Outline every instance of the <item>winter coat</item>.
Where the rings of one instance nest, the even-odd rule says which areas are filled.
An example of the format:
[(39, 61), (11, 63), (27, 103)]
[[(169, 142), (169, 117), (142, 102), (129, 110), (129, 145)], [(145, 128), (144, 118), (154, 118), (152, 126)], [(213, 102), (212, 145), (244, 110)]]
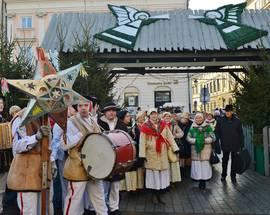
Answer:
[(217, 139), (219, 139), (221, 143), (221, 147), (223, 151), (228, 152), (238, 152), (243, 145), (244, 147), (244, 138), (243, 134), (242, 125), (239, 119), (239, 118), (234, 115), (232, 115), (234, 116), (230, 119), (224, 116), (217, 121), (215, 132), (217, 136)]
[(183, 158), (190, 158), (191, 156), (191, 146), (187, 141), (186, 139), (187, 137), (188, 132), (192, 124), (192, 122), (190, 119), (187, 124), (183, 124), (179, 122), (178, 124), (180, 128), (184, 133), (183, 137), (181, 139), (183, 145), (184, 151), (185, 152), (180, 152), (180, 157)]
[[(109, 125), (106, 121), (106, 120), (105, 116), (100, 116), (102, 117), (98, 118), (98, 123), (102, 131), (110, 131), (110, 129)], [(114, 129), (116, 129), (124, 131), (128, 133), (128, 129), (127, 127), (121, 120), (117, 119), (116, 124)], [(123, 174), (118, 174), (116, 175), (115, 175), (108, 179), (105, 180), (113, 182), (115, 181), (119, 181), (125, 178), (125, 175)]]
[(184, 133), (178, 125), (177, 123), (172, 123), (171, 128), (170, 126), (171, 130), (171, 131), (175, 139), (178, 138), (179, 139), (183, 137), (184, 135)]
[[(157, 170), (166, 170), (169, 168), (168, 151), (168, 146), (169, 144), (174, 152), (179, 150), (179, 149), (169, 128), (166, 124), (165, 126), (161, 133), (158, 131), (161, 136), (166, 140), (166, 142), (162, 142), (161, 147), (161, 153), (157, 152), (156, 147), (158, 138), (155, 136), (149, 135), (141, 131), (140, 136), (139, 157), (144, 158), (146, 159), (145, 163), (145, 167), (146, 169)], [(143, 124), (143, 126), (148, 126), (149, 128), (150, 124), (149, 121)], [(158, 125), (161, 125), (160, 121)]]
[[(203, 124), (199, 125), (194, 122), (191, 127), (189, 131), (187, 136), (187, 140), (191, 145), (191, 159), (197, 161), (206, 161), (210, 160), (210, 158), (212, 150), (212, 143), (216, 140), (214, 132), (210, 126), (208, 124), (204, 122)], [(201, 129), (204, 131), (204, 146), (202, 150), (198, 153), (195, 146), (196, 140), (195, 134), (191, 130), (196, 128)], [(209, 131), (211, 132), (206, 132), (207, 129), (211, 130)]]
[[(101, 116), (103, 117), (98, 118), (98, 123), (101, 128), (102, 131), (110, 131), (110, 127), (109, 126), (105, 119), (105, 116)], [(116, 124), (115, 129), (117, 129), (122, 130), (128, 133), (128, 129), (127, 126), (120, 120), (118, 118)]]

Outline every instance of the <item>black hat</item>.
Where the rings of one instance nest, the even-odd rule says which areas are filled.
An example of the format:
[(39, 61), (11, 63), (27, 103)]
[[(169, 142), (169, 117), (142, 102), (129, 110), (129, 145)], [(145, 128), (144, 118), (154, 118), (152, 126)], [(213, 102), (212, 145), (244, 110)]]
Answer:
[(225, 112), (233, 111), (233, 105), (229, 104), (230, 105), (226, 105), (225, 108)]
[(116, 104), (112, 102), (109, 102), (107, 103), (103, 106), (102, 111), (104, 113), (108, 110), (115, 110), (115, 111), (119, 110), (119, 109)]
[(128, 112), (127, 110), (123, 110), (119, 112), (118, 113), (117, 115), (120, 120), (124, 120), (125, 117)]

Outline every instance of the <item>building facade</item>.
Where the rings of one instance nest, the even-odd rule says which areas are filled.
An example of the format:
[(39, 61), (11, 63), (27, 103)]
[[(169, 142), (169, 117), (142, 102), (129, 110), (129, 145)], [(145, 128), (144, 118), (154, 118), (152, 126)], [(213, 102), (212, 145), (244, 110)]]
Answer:
[[(200, 74), (192, 76), (192, 111), (204, 111), (212, 113), (216, 108), (224, 108), (226, 104), (230, 104), (234, 103), (233, 92), (236, 86), (237, 87), (235, 79), (228, 73), (208, 73), (204, 74)], [(203, 93), (202, 91), (205, 87), (209, 93), (210, 101), (205, 103), (201, 102), (203, 100)], [(243, 78), (245, 74), (241, 73), (237, 73), (238, 77)]]
[(247, 0), (247, 8), (250, 9), (270, 9), (270, 0)]
[(136, 111), (137, 107), (141, 107), (142, 110), (146, 110), (152, 107), (160, 108), (164, 103), (174, 103), (184, 110), (184, 111), (188, 111), (189, 98), (188, 97), (188, 78), (187, 74), (177, 74), (174, 73), (170, 74), (157, 74), (135, 75), (122, 75), (119, 80), (115, 88), (114, 92), (117, 103), (122, 104), (128, 107), (132, 112)]
[[(7, 0), (8, 37), (12, 40), (17, 40), (22, 48), (26, 49), (29, 56), (34, 55), (35, 47), (40, 46), (53, 14), (65, 12), (91, 12), (95, 13), (108, 11), (108, 4), (129, 6), (148, 11), (163, 11), (175, 9), (188, 9), (188, 0), (136, 0), (127, 1), (121, 0), (109, 1), (99, 0), (81, 1), (61, 0), (55, 1), (49, 0), (43, 1), (23, 0)], [(149, 74), (151, 75), (121, 75), (115, 87), (114, 94), (115, 101), (119, 104), (124, 104), (132, 110), (142, 107), (142, 109), (146, 109), (150, 107), (158, 107), (167, 102), (172, 102), (180, 104), (186, 112), (188, 109), (190, 99), (187, 78), (187, 74), (176, 75), (178, 74), (162, 75)]]

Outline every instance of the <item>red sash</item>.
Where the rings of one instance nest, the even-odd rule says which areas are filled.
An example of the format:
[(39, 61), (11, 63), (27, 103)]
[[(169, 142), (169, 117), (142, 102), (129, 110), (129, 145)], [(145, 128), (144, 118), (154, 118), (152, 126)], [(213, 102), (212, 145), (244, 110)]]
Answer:
[(158, 130), (155, 129), (153, 124), (149, 121), (145, 123), (144, 123), (142, 127), (141, 128), (140, 132), (144, 133), (144, 134), (157, 137), (156, 142), (156, 151), (157, 153), (161, 153), (162, 144), (167, 143), (167, 142), (163, 137), (161, 134), (166, 125), (167, 124), (163, 121), (160, 121), (159, 124)]

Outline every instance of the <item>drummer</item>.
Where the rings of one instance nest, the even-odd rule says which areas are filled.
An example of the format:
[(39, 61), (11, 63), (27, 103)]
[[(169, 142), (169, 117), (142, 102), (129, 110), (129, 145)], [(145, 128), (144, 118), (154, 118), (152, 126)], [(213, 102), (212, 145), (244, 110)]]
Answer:
[[(104, 115), (99, 118), (98, 121), (99, 126), (101, 127), (103, 131), (111, 131), (117, 129), (122, 130), (126, 132), (128, 132), (127, 128), (123, 122), (117, 118), (117, 109), (118, 109), (115, 103), (111, 102), (109, 102), (103, 106), (102, 112)], [(110, 215), (118, 215), (120, 214), (119, 207), (119, 198), (120, 182), (124, 177), (124, 175), (117, 175), (115, 176), (104, 183), (105, 185), (105, 192), (106, 198), (109, 202), (108, 201), (110, 211)]]
[(82, 215), (84, 212), (83, 196), (85, 192), (85, 189), (87, 189), (89, 196), (94, 208), (97, 215), (107, 215), (107, 207), (105, 202), (103, 184), (101, 180), (90, 180), (82, 164), (80, 151), (83, 145), (83, 141), (85, 136), (90, 133), (97, 133), (101, 132), (99, 127), (95, 121), (90, 117), (89, 112), (90, 106), (90, 102), (88, 103), (79, 103), (77, 106), (78, 113), (70, 118), (67, 123), (67, 144), (64, 149), (66, 150), (69, 149), (69, 155), (66, 161), (64, 168), (64, 176), (68, 181), (68, 190), (67, 195), (65, 199), (64, 212), (65, 215), (73, 215), (75, 214)]

